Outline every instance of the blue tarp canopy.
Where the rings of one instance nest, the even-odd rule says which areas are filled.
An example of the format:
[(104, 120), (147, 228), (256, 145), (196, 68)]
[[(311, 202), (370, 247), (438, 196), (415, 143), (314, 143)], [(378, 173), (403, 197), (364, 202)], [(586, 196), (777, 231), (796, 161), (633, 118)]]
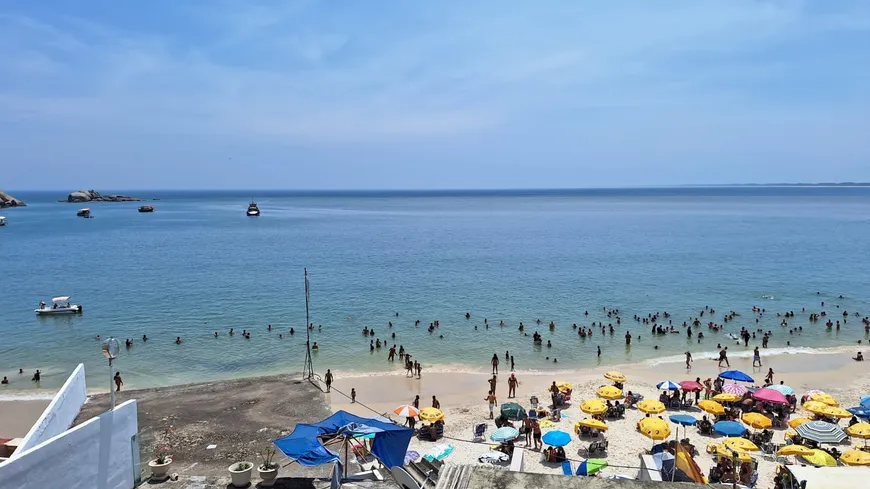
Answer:
[(297, 424), (293, 432), (289, 435), (273, 442), (277, 448), (288, 457), (305, 466), (315, 466), (340, 460), (339, 455), (323, 446), (319, 437), (340, 435), (345, 436), (375, 434), (371, 452), (388, 468), (403, 465), (406, 452), (414, 430), (378, 419), (361, 417), (340, 410), (331, 416), (315, 424)]

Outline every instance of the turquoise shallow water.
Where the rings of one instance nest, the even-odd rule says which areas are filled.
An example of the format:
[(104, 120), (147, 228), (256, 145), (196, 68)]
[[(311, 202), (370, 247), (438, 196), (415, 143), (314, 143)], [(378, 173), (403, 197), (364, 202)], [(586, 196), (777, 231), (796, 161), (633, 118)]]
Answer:
[[(159, 196), (154, 214), (138, 214), (135, 203), (90, 203), (95, 219), (75, 218), (76, 205), (55, 203), (60, 194), (12, 192), (30, 207), (4, 210), (10, 225), (0, 229), (0, 274), (5, 285), (0, 297), (0, 373), (13, 379), (10, 389), (32, 388), (29, 377), (37, 367), (45, 373), (41, 387), (57, 387), (76, 363), (85, 362), (92, 388), (104, 383), (107, 369), (95, 335), (134, 339), (135, 345), (121, 354), (117, 366), (129, 386), (152, 386), (273, 372), (300, 371), (304, 356), (303, 267), (308, 267), (311, 285), (311, 321), (322, 326), (311, 338), (322, 346), (315, 356), (315, 369), (363, 373), (390, 369), (384, 348), (372, 355), (361, 328), (374, 327), (377, 337), (404, 346), (429, 369), (485, 369), (493, 352), (512, 351), (519, 369), (577, 368), (602, 363), (623, 363), (714, 349), (742, 326), (775, 331), (770, 348), (846, 346), (866, 337), (859, 318), (851, 316), (838, 333), (809, 323), (801, 307), (820, 312), (823, 299), (832, 320), (844, 310), (870, 315), (868, 243), (870, 236), (870, 188), (686, 188), (588, 191), (320, 194), (138, 192), (143, 197)], [(717, 309), (717, 323), (728, 309), (743, 314), (719, 333), (708, 333), (702, 344), (688, 343), (684, 333), (652, 337), (648, 326), (633, 322), (632, 316), (667, 310), (677, 326), (707, 305)], [(71, 295), (86, 308), (81, 316), (37, 318), (32, 309), (54, 295)], [(614, 334), (580, 339), (570, 324), (588, 326), (594, 321), (614, 322), (601, 311), (603, 306), (620, 308), (623, 320)], [(553, 342), (552, 348), (536, 347), (516, 330), (520, 320)], [(803, 326), (802, 335), (789, 335), (772, 312), (795, 310), (792, 327)], [(260, 203), (262, 218), (247, 218), (243, 213), (252, 194)], [(251, 340), (226, 335), (230, 327), (254, 331)], [(751, 308), (754, 304), (769, 311), (756, 327)], [(622, 338), (627, 329), (640, 338), (627, 349)], [(534, 323), (537, 318), (558, 325), (553, 333)], [(431, 335), (424, 327), (437, 318), (442, 326)], [(292, 326), (298, 333), (278, 338)], [(556, 367), (546, 357), (560, 359)]]

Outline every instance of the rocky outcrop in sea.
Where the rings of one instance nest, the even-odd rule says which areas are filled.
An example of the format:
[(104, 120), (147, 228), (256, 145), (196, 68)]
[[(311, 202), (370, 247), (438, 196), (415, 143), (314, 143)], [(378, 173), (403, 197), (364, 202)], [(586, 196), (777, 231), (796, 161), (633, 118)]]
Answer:
[(24, 202), (17, 199), (0, 190), (0, 208), (15, 207), (22, 207), (27, 205)]
[(69, 194), (66, 200), (61, 202), (75, 203), (90, 202), (131, 202), (140, 201), (143, 199), (121, 195), (103, 195), (94, 190), (79, 190)]

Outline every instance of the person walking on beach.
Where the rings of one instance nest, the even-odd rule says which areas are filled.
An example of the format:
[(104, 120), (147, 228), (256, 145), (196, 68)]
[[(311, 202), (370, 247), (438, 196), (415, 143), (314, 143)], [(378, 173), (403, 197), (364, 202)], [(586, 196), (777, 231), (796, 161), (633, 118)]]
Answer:
[(498, 356), (494, 352), (492, 359), (491, 358), (492, 372), (494, 374), (498, 374), (498, 370), (499, 360)]
[(728, 361), (727, 354), (727, 347), (724, 347), (719, 353), (718, 366), (722, 368), (722, 364), (723, 360), (726, 364), (726, 367), (730, 367), (730, 362)]
[(432, 407), (436, 409), (440, 409), (440, 403), (437, 399), (433, 394), (432, 399)]
[(490, 387), (490, 391), (494, 393), (496, 390), (497, 380), (497, 376), (493, 375), (491, 379), (488, 380)]
[(353, 403), (357, 402), (355, 401), (356, 397), (356, 393), (355, 388), (352, 388), (351, 391), (351, 402)]
[(693, 361), (691, 353), (688, 351), (685, 352), (686, 358), (686, 370), (691, 369), (691, 364)]
[(493, 391), (490, 391), (488, 395), (485, 399), (488, 403), (490, 417), (490, 421), (494, 419), (494, 407), (497, 406), (497, 399)]
[(123, 383), (119, 370), (118, 372), (117, 370), (114, 376), (114, 382), (116, 386), (116, 392), (120, 392), (121, 391), (121, 387)]
[(333, 374), (332, 374), (330, 369), (328, 369), (326, 374), (325, 375), (324, 379), (326, 386), (326, 391), (327, 393), (331, 391), (331, 385), (333, 381)]
[(512, 398), (516, 397), (515, 391), (518, 384), (518, 381), (515, 375), (515, 374), (512, 373), (508, 380), (508, 385), (509, 389), (508, 398)]
[(414, 400), (412, 404), (415, 408), (419, 409), (420, 405), (420, 396), (418, 395), (416, 395)]
[(760, 357), (759, 347), (758, 349), (757, 345), (754, 349), (753, 354), (753, 367), (761, 367), (762, 365)]
[(774, 376), (774, 372), (772, 368), (769, 368), (769, 370), (765, 378), (765, 383), (769, 385), (774, 383), (773, 382)]

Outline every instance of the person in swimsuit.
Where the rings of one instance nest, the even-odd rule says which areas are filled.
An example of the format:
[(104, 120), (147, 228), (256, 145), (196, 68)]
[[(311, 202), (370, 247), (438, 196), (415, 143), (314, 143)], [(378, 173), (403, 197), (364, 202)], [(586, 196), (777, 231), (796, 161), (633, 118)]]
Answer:
[(497, 399), (493, 391), (489, 391), (488, 395), (485, 399), (488, 403), (490, 418), (491, 420), (494, 419), (494, 407), (497, 406)]

